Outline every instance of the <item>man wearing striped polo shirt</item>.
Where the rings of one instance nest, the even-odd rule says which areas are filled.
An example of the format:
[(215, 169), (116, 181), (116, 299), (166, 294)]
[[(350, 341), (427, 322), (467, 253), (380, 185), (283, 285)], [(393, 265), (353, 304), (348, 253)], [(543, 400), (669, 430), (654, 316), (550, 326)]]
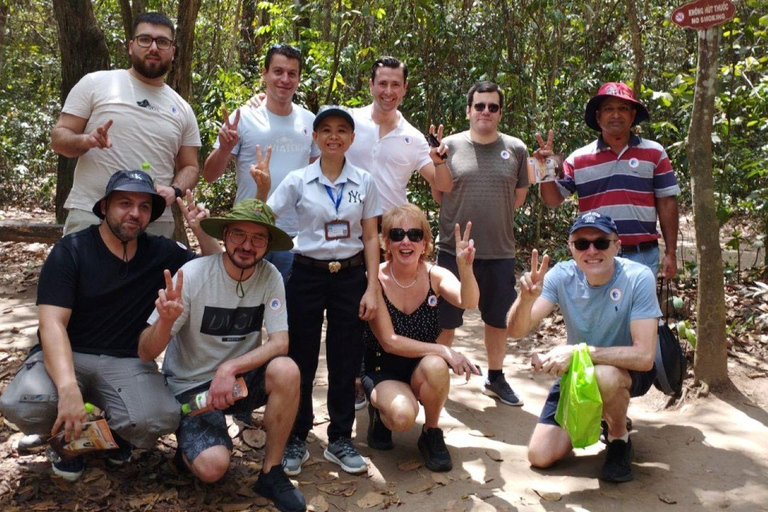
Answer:
[[(580, 212), (595, 210), (614, 219), (618, 228), (621, 241), (621, 256), (647, 265), (657, 275), (659, 259), (658, 239), (663, 235), (665, 251), (662, 261), (662, 275), (667, 279), (673, 278), (677, 272), (676, 247), (679, 221), (676, 196), (680, 191), (669, 159), (662, 145), (633, 134), (630, 128), (649, 118), (647, 108), (634, 97), (632, 89), (622, 82), (610, 82), (602, 85), (595, 96), (588, 102), (585, 113), (585, 122), (591, 128), (601, 133), (596, 140), (572, 153), (563, 163), (564, 177), (559, 180), (540, 184), (543, 201), (550, 207), (555, 207), (575, 192), (578, 196)], [(541, 160), (552, 154), (552, 133), (546, 143), (536, 134), (541, 147), (534, 155)], [(661, 236), (656, 230), (657, 215), (661, 229)]]

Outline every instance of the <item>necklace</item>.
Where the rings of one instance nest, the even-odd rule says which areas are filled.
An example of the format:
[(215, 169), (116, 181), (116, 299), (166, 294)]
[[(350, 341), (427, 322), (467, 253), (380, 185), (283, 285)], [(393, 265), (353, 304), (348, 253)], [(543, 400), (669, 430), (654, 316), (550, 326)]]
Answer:
[(389, 271), (390, 269), (390, 274), (396, 285), (402, 289), (408, 289), (414, 286), (416, 283), (418, 279), (418, 269), (415, 278), (414, 279), (409, 285), (405, 286), (400, 283), (395, 276), (394, 273), (392, 266), (390, 266)]

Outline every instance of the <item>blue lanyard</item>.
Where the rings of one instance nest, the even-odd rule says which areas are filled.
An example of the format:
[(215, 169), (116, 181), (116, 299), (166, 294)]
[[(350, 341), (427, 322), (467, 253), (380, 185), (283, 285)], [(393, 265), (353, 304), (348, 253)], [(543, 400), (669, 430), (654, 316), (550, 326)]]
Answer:
[(328, 185), (324, 185), (327, 193), (333, 203), (335, 207), (336, 212), (338, 215), (338, 210), (340, 205), (343, 194), (343, 190), (346, 183), (342, 183), (340, 190), (337, 197), (334, 197), (331, 189)]

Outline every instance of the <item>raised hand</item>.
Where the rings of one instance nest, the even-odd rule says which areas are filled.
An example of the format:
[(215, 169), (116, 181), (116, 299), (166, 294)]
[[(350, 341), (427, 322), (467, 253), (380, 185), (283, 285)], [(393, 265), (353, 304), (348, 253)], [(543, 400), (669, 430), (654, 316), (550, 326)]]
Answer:
[(455, 224), (455, 231), (454, 235), (456, 247), (456, 260), (458, 266), (471, 266), (474, 260), (475, 255), (474, 240), (469, 238), (472, 225), (471, 221), (468, 221), (462, 238), (460, 226), (459, 223)]
[(251, 97), (247, 102), (247, 106), (251, 108), (256, 109), (260, 107), (264, 103), (266, 99), (266, 93), (260, 92)]
[(164, 272), (166, 287), (158, 291), (158, 298), (155, 302), (156, 308), (161, 319), (168, 322), (174, 322), (180, 316), (184, 309), (182, 299), (183, 273), (182, 269), (178, 271), (175, 286), (173, 282), (170, 271), (166, 269)]
[(88, 134), (86, 141), (87, 149), (97, 148), (100, 149), (109, 149), (112, 145), (110, 138), (109, 140), (108, 131), (112, 125), (113, 121), (109, 119), (106, 123), (98, 127)]
[[(256, 164), (252, 164), (250, 168), (250, 173), (256, 184), (260, 196), (268, 194), (271, 187), (271, 177), (269, 168), (269, 164), (271, 157), (272, 149), (271, 145), (267, 147), (266, 153), (262, 159), (261, 145), (256, 145)], [(259, 198), (266, 199), (261, 197)]]
[(186, 204), (182, 198), (176, 198), (176, 202), (183, 216), (186, 220), (189, 227), (194, 231), (195, 231), (201, 220), (210, 216), (210, 211), (206, 208), (205, 203), (195, 203), (193, 195), (191, 190), (187, 189), (186, 192)]
[(440, 164), (444, 162), (447, 157), (448, 149), (446, 145), (442, 142), (444, 130), (444, 127), (441, 123), (438, 127), (436, 132), (434, 125), (430, 125), (429, 133), (438, 144), (438, 146), (435, 146), (430, 142), (430, 156), (434, 164)]
[(237, 109), (235, 115), (234, 120), (230, 122), (228, 113), (226, 108), (225, 106), (221, 107), (223, 111), (224, 121), (220, 128), (218, 136), (220, 147), (230, 153), (239, 140), (238, 130), (238, 126), (240, 118), (240, 109)]
[(521, 299), (534, 299), (541, 295), (544, 277), (549, 267), (549, 255), (544, 255), (542, 259), (541, 265), (539, 265), (539, 257), (538, 250), (534, 249), (531, 255), (531, 270), (523, 274), (520, 280), (521, 294)]
[(547, 140), (545, 143), (542, 136), (538, 131), (535, 135), (536, 140), (539, 145), (538, 149), (534, 151), (534, 158), (535, 158), (543, 162), (550, 156), (554, 155), (553, 148), (553, 130), (549, 130)]

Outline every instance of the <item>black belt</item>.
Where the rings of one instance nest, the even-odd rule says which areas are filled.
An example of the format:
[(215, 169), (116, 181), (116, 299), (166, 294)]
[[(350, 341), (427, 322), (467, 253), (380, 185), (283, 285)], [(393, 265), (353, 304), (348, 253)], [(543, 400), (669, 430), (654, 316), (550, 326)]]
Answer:
[(359, 252), (359, 253), (347, 259), (331, 260), (320, 260), (308, 257), (298, 254), (294, 254), (294, 260), (302, 264), (325, 269), (332, 273), (335, 273), (345, 268), (363, 265), (365, 261), (363, 252)]
[(643, 242), (639, 244), (635, 245), (622, 245), (621, 250), (622, 254), (627, 253), (637, 253), (642, 252), (653, 249), (659, 246), (657, 239), (653, 241)]

